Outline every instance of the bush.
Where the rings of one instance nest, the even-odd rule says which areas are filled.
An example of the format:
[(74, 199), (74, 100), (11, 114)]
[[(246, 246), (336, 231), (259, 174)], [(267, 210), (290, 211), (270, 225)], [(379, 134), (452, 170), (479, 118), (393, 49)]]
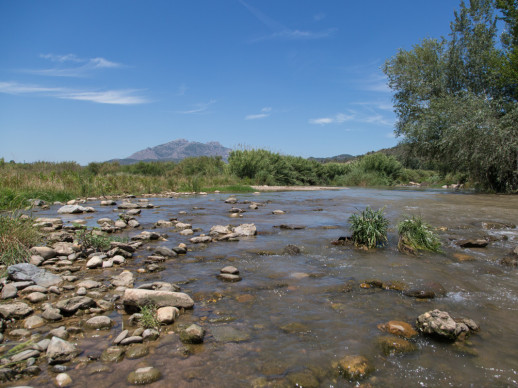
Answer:
[(398, 223), (398, 230), (399, 236), (398, 249), (402, 252), (415, 254), (420, 250), (436, 252), (440, 250), (441, 243), (436, 233), (432, 230), (431, 226), (424, 222), (421, 217), (415, 216), (410, 217)]
[(378, 246), (382, 246), (387, 240), (387, 230), (389, 222), (388, 221), (383, 214), (384, 208), (374, 211), (368, 207), (360, 213), (355, 213), (349, 218), (349, 222), (351, 223), (352, 237), (353, 242), (358, 246), (364, 246), (368, 248), (372, 248)]
[(33, 224), (32, 219), (22, 219), (15, 213), (5, 215), (0, 215), (0, 263), (8, 266), (14, 264), (28, 261), (30, 257), (29, 249), (38, 244), (41, 238), (40, 234)]
[(158, 321), (157, 314), (157, 307), (153, 305), (148, 305), (142, 306), (140, 308), (141, 317), (139, 319), (139, 323), (143, 328), (148, 329), (154, 329), (158, 330), (160, 326), (160, 322)]
[(82, 250), (85, 251), (91, 248), (97, 251), (106, 251), (110, 249), (112, 241), (126, 242), (127, 240), (121, 237), (115, 236), (108, 236), (99, 231), (97, 228), (89, 229), (81, 229), (76, 231), (76, 238), (81, 247)]

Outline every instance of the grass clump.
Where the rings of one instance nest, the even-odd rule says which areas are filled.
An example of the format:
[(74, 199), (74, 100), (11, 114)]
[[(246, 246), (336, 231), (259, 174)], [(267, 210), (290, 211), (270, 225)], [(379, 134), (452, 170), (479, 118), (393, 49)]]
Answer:
[(358, 246), (364, 246), (368, 248), (373, 248), (377, 246), (382, 246), (387, 240), (387, 231), (389, 223), (384, 214), (384, 207), (375, 211), (368, 207), (360, 213), (355, 213), (348, 219), (351, 224), (352, 236), (352, 241)]
[(30, 254), (29, 249), (40, 242), (41, 236), (30, 218), (25, 219), (20, 217), (17, 213), (0, 214), (0, 263), (7, 266), (23, 262), (27, 262), (30, 258)]
[(76, 238), (81, 247), (84, 252), (91, 248), (97, 251), (108, 251), (111, 247), (111, 242), (128, 242), (127, 238), (116, 236), (108, 236), (104, 234), (97, 228), (88, 229), (84, 228), (76, 231)]
[(440, 251), (441, 242), (431, 226), (424, 222), (420, 216), (412, 216), (411, 218), (407, 218), (398, 223), (398, 231), (399, 235), (398, 248), (401, 252), (416, 254), (420, 250), (435, 252)]
[(140, 311), (141, 317), (139, 318), (139, 322), (142, 327), (148, 329), (154, 329), (158, 330), (160, 326), (160, 322), (158, 321), (157, 314), (157, 307), (153, 305), (140, 306)]

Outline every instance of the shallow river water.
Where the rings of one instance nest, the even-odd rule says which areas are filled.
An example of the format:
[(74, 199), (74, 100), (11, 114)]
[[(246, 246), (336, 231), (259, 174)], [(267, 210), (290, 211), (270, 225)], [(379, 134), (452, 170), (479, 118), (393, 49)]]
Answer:
[[(163, 377), (149, 387), (195, 387), (302, 386), (347, 387), (357, 385), (335, 375), (332, 363), (347, 355), (364, 355), (376, 370), (361, 383), (375, 387), (416, 387), (420, 386), (489, 387), (518, 386), (518, 292), (517, 269), (502, 266), (497, 261), (518, 245), (518, 229), (484, 230), (481, 223), (487, 221), (516, 224), (518, 220), (518, 197), (454, 193), (443, 191), (346, 189), (333, 191), (287, 192), (235, 195), (240, 203), (232, 206), (223, 202), (229, 194), (149, 199), (159, 209), (143, 209), (138, 219), (144, 229), (148, 231), (157, 220), (174, 217), (201, 230), (194, 234), (207, 233), (213, 225), (255, 223), (259, 235), (236, 242), (215, 242), (205, 245), (189, 245), (190, 251), (185, 255), (166, 261), (162, 272), (137, 275), (136, 285), (157, 280), (178, 283), (195, 301), (194, 309), (185, 312), (174, 326), (164, 327), (160, 339), (150, 346), (150, 354), (144, 358), (103, 365), (99, 360), (75, 365), (68, 372), (77, 387), (125, 387), (127, 375), (139, 366), (152, 365), (159, 369)], [(397, 356), (384, 356), (377, 339), (385, 334), (376, 325), (392, 320), (414, 323), (418, 315), (433, 309), (446, 310), (453, 318), (470, 317), (480, 325), (482, 331), (470, 337), (468, 345), (462, 348), (421, 336), (416, 339), (417, 351)], [(332, 241), (349, 234), (348, 219), (352, 213), (365, 207), (384, 208), (391, 225), (387, 247), (365, 251), (351, 247), (331, 245)], [(442, 253), (407, 256), (398, 252), (395, 225), (406, 215), (420, 215), (434, 227), (441, 227)], [(76, 342), (85, 356), (98, 354), (108, 347), (115, 336), (128, 326), (127, 317), (119, 310), (109, 314), (118, 324), (111, 330), (90, 333)], [(429, 300), (418, 300), (398, 292), (376, 288), (362, 289), (360, 283), (373, 279), (388, 282), (401, 282), (412, 288), (444, 288), (445, 295)], [(184, 346), (172, 331), (193, 321), (207, 330), (204, 344)], [(460, 249), (454, 240), (489, 235), (494, 237), (487, 248)], [(237, 283), (225, 283), (215, 278), (221, 268), (231, 264), (239, 269), (243, 280)], [(164, 227), (155, 231), (168, 234), (167, 242), (150, 243), (149, 247), (161, 245), (171, 248), (190, 239)], [(98, 211), (87, 221), (91, 227), (101, 217), (117, 218), (117, 212), (90, 202)], [(45, 371), (26, 383), (33, 386), (52, 386), (53, 373)], [(142, 266), (150, 251), (142, 250), (123, 267), (134, 271)], [(108, 269), (91, 277), (108, 280), (121, 269)], [(233, 206), (245, 209), (242, 219), (230, 218), (228, 210)], [(297, 245), (303, 252), (299, 255), (282, 254), (287, 244)], [(250, 210), (242, 201), (268, 202), (256, 210)], [(290, 230), (278, 228), (280, 224), (303, 225), (306, 229)], [(55, 215), (56, 206), (49, 211), (39, 212), (36, 216)], [(90, 215), (62, 217), (65, 222)], [(277, 208), (286, 211), (285, 215), (272, 215)], [(130, 236), (141, 232), (135, 229)]]

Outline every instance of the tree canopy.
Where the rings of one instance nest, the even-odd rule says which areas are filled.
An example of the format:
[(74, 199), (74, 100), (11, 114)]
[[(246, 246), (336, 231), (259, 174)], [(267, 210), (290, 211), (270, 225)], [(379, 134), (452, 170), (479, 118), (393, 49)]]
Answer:
[[(424, 39), (410, 50), (400, 50), (396, 55), (385, 62), (383, 69), (388, 78), (389, 85), (394, 92), (394, 107), (398, 118), (395, 131), (412, 150), (434, 162), (445, 172), (465, 172), (474, 183), (482, 189), (499, 192), (517, 192), (518, 185), (518, 0), (470, 0), (468, 5), (462, 0), (459, 9), (454, 15), (449, 36), (435, 39)], [(499, 19), (503, 22), (504, 28), (499, 34)]]

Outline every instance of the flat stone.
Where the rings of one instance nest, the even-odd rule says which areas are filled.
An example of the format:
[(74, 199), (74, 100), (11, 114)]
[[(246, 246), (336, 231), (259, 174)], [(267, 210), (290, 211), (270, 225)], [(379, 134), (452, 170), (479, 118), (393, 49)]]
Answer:
[(466, 240), (461, 240), (457, 242), (457, 246), (458, 245), (462, 248), (482, 248), (487, 246), (489, 242), (487, 240), (483, 239), (468, 239)]
[(36, 315), (33, 315), (24, 320), (24, 328), (29, 329), (34, 329), (42, 326), (46, 323), (44, 319), (40, 316)]
[(10, 361), (13, 362), (19, 362), (25, 360), (26, 360), (32, 357), (37, 358), (39, 357), (41, 352), (37, 350), (32, 349), (28, 349), (18, 353), (11, 357)]
[(61, 314), (59, 309), (50, 307), (45, 309), (41, 315), (45, 320), (50, 321), (58, 321), (64, 318)]
[(42, 246), (38, 246), (40, 247), (31, 247), (30, 252), (34, 255), (41, 256), (45, 260), (47, 260), (53, 258), (57, 256), (57, 252), (53, 249), (48, 247)]
[(86, 267), (89, 269), (93, 269), (97, 268), (102, 267), (103, 263), (103, 259), (101, 257), (97, 256), (93, 256), (91, 259), (90, 258), (86, 264)]
[(239, 270), (236, 267), (232, 266), (226, 266), (219, 271), (222, 273), (229, 274), (233, 274), (237, 275), (239, 274)]
[(417, 346), (405, 339), (399, 337), (391, 336), (385, 336), (378, 338), (378, 344), (382, 351), (385, 356), (409, 353), (417, 350)]
[(128, 330), (124, 330), (114, 339), (113, 343), (116, 345), (117, 345), (123, 340), (127, 337), (128, 337), (129, 332)]
[(18, 294), (18, 290), (16, 286), (10, 283), (7, 283), (3, 288), (0, 295), (0, 298), (4, 300), (9, 299), (15, 298)]
[(190, 242), (194, 244), (203, 243), (208, 243), (212, 241), (212, 238), (209, 236), (197, 236), (199, 237), (194, 237), (190, 239)]
[(32, 303), (38, 303), (48, 299), (47, 295), (43, 293), (39, 292), (33, 292), (24, 297)]
[(401, 337), (408, 338), (412, 338), (418, 335), (416, 330), (409, 324), (405, 322), (401, 321), (390, 321), (384, 324), (380, 324), (377, 326), (379, 330), (387, 332)]
[(33, 312), (33, 309), (25, 303), (21, 302), (17, 302), (9, 304), (4, 304), (0, 305), (0, 314), (4, 319), (8, 319), (13, 318), (18, 319), (23, 318), (29, 315)]
[(75, 214), (87, 212), (89, 211), (89, 209), (85, 207), (78, 205), (65, 205), (58, 209), (57, 213), (60, 214)]
[(16, 281), (27, 281), (29, 280), (40, 286), (49, 288), (47, 287), (58, 285), (63, 281), (61, 277), (36, 266), (28, 263), (22, 263), (9, 266), (7, 270), (9, 279)]
[(86, 280), (84, 280), (76, 284), (77, 287), (83, 287), (87, 289), (91, 289), (98, 288), (102, 286), (102, 283), (100, 282), (88, 279)]
[(165, 247), (157, 247), (154, 252), (162, 256), (171, 258), (177, 256), (177, 253), (170, 249)]
[(131, 344), (126, 350), (125, 355), (127, 359), (136, 359), (141, 358), (149, 354), (149, 349), (146, 345), (140, 344)]
[(120, 342), (120, 345), (128, 345), (138, 343), (142, 343), (143, 341), (143, 337), (141, 336), (131, 336), (124, 339)]
[(109, 318), (110, 317), (104, 316), (97, 316), (86, 320), (85, 325), (87, 328), (99, 330), (104, 329), (109, 329), (114, 325), (114, 321)]
[(70, 335), (65, 326), (61, 326), (59, 327), (54, 329), (49, 332), (50, 335), (53, 336), (66, 340), (69, 338), (69, 334)]
[(9, 334), (10, 336), (15, 337), (27, 337), (31, 336), (32, 332), (26, 329), (15, 329), (9, 332)]
[(221, 273), (217, 275), (218, 279), (219, 279), (226, 282), (238, 282), (242, 280), (242, 278), (238, 275), (231, 274), (225, 273)]
[(153, 305), (159, 307), (171, 306), (181, 308), (193, 308), (194, 302), (190, 296), (184, 293), (178, 292), (159, 291), (140, 289), (126, 289), (124, 294), (123, 301), (124, 307), (127, 309), (137, 309), (143, 306)]
[(272, 211), (272, 214), (277, 215), (281, 215), (286, 213), (285, 211), (281, 210), (276, 210)]
[(82, 309), (86, 309), (95, 306), (95, 301), (91, 298), (84, 296), (76, 296), (78, 297), (73, 297), (69, 299), (65, 299), (61, 300), (56, 303), (56, 307), (59, 309), (62, 314), (69, 315), (74, 314), (77, 310)]
[(125, 270), (120, 274), (112, 278), (113, 279), (111, 283), (115, 286), (118, 287), (120, 286), (125, 287), (133, 287), (134, 281), (134, 277), (133, 273), (127, 270)]
[(142, 332), (142, 337), (144, 341), (153, 341), (159, 338), (159, 333), (157, 330), (153, 329), (145, 329), (143, 333)]
[(124, 349), (121, 348), (117, 346), (111, 346), (106, 349), (101, 355), (100, 360), (103, 362), (118, 362), (122, 360), (124, 353)]
[(211, 329), (211, 333), (217, 342), (241, 342), (246, 341), (250, 339), (250, 335), (247, 333), (230, 326), (216, 326)]

